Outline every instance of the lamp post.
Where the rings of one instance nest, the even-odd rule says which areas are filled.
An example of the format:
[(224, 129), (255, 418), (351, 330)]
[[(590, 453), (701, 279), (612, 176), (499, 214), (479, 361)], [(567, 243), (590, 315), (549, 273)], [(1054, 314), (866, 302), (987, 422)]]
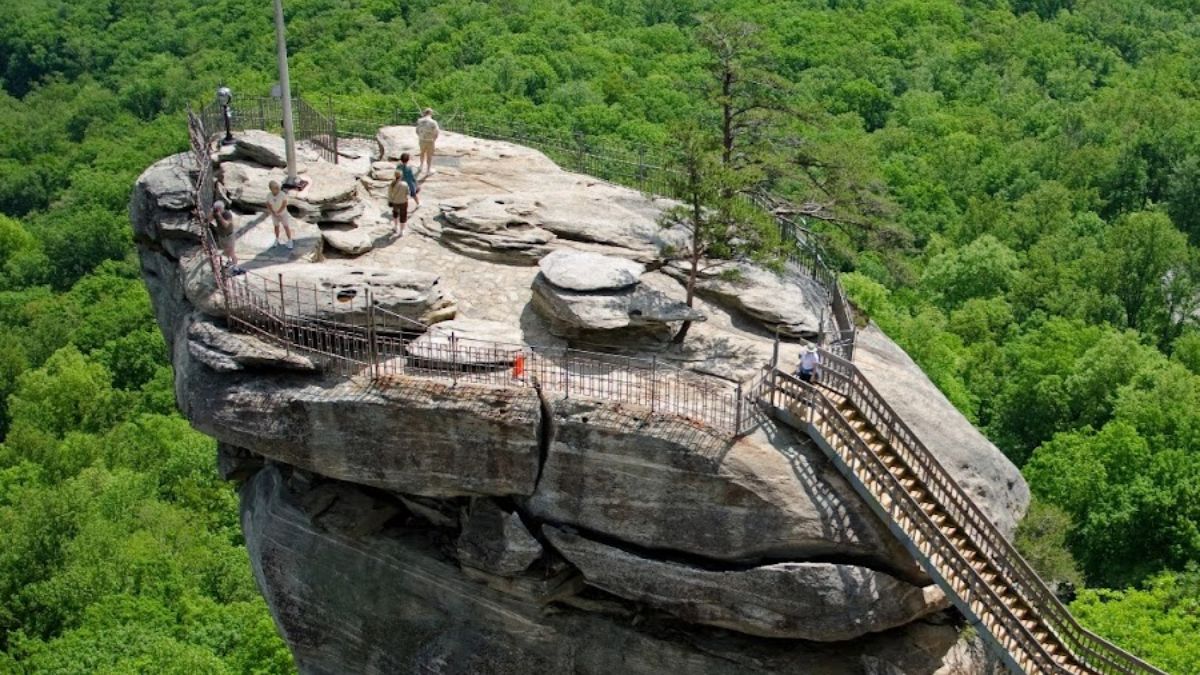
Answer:
[(275, 23), (277, 40), (278, 64), (285, 147), (287, 167), (287, 176), (282, 186), (289, 189), (298, 189), (303, 188), (305, 184), (298, 179), (296, 173), (296, 159), (289, 76), (283, 12), (281, 0), (274, 0)]
[(217, 89), (216, 95), (218, 104), (222, 107), (225, 131), (225, 136), (220, 143), (223, 145), (232, 145), (235, 141), (231, 132), (231, 116), (230, 105), (232, 101), (232, 92), (227, 86), (222, 86)]

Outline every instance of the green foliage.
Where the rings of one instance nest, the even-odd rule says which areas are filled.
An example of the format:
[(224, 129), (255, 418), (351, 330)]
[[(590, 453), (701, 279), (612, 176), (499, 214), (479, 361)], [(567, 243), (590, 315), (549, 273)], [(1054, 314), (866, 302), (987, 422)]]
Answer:
[[(1200, 108), (1194, 105), (1200, 11), (1181, 0), (1098, 2), (1061, 0), (760, 3), (747, 0), (535, 0), (512, 2), (364, 0), (350, 3), (287, 2), (293, 81), (312, 100), (331, 94), (344, 111), (368, 107), (407, 117), (417, 105), (563, 134), (584, 132), (597, 142), (671, 144), (684, 123), (715, 132), (727, 111), (735, 111), (736, 143), (703, 149), (722, 157), (703, 182), (708, 254), (729, 255), (777, 248), (763, 222), (728, 237), (727, 225), (744, 217), (730, 195), (764, 187), (804, 205), (808, 227), (822, 235), (855, 305), (907, 349), (938, 386), (1026, 472), (1037, 498), (1022, 541), (1049, 576), (1068, 578), (1058, 546), (1062, 533), (1090, 584), (1149, 584), (1140, 590), (1084, 592), (1075, 606), (1093, 625), (1183, 673), (1200, 668), (1187, 640), (1195, 573), (1162, 573), (1197, 560), (1196, 457), (1198, 453), (1200, 242)], [(130, 184), (151, 161), (186, 147), (179, 113), (224, 83), (245, 94), (264, 94), (275, 79), (271, 11), (261, 2), (30, 0), (0, 4), (0, 338), (0, 635), (5, 635), (0, 668), (55, 672), (283, 672), (290, 667), (259, 599), (226, 590), (205, 575), (242, 573), (225, 569), (238, 549), (232, 493), (211, 477), (211, 447), (174, 416), (170, 368), (132, 257), (126, 210)], [(116, 577), (83, 548), (94, 547), (134, 570), (163, 569), (163, 586)], [(740, 40), (725, 63), (712, 28)], [(728, 93), (713, 76), (727, 69), (740, 79)], [(206, 556), (193, 545), (203, 541), (222, 552)]]
[(1066, 540), (1072, 524), (1070, 515), (1062, 509), (1035, 498), (1030, 505), (1029, 510), (1017, 529), (1015, 543), (1021, 554), (1047, 584), (1061, 594), (1065, 591), (1083, 586), (1083, 578), (1066, 545)]
[(1111, 590), (1089, 590), (1082, 592), (1070, 607), (1072, 613), (1085, 625), (1169, 672), (1193, 672), (1200, 659), (1200, 642), (1194, 639), (1200, 632), (1200, 571), (1192, 564), (1183, 573), (1166, 572), (1152, 578), (1143, 589)]

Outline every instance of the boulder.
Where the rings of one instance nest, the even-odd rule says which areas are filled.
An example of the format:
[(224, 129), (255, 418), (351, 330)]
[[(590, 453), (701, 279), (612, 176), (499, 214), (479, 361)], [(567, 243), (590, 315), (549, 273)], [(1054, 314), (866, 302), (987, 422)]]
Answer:
[(663, 609), (689, 622), (713, 625), (760, 637), (802, 639), (826, 642), (847, 640), (900, 626), (948, 607), (949, 602), (937, 586), (918, 587), (864, 567), (829, 563), (786, 562), (741, 569), (709, 569), (647, 557), (606, 545), (561, 528), (544, 525), (543, 532), (557, 551), (581, 570), (587, 583), (619, 596)]
[(406, 126), (394, 126), (382, 127), (377, 133), (376, 138), (379, 149), (378, 156), (385, 160), (398, 160), (401, 154), (406, 152), (415, 157), (419, 152), (419, 145), (414, 126), (408, 125)]
[(379, 181), (385, 181), (390, 182), (395, 175), (396, 161), (376, 161), (371, 164), (369, 175), (370, 178)]
[[(289, 212), (298, 217), (316, 222), (351, 222), (362, 213), (363, 205), (357, 201), (358, 180), (353, 174), (332, 163), (320, 161), (303, 165), (298, 173), (307, 184), (301, 191), (288, 190)], [(220, 165), (219, 179), (235, 207), (245, 211), (265, 211), (269, 193), (269, 182), (274, 181), (282, 184), (286, 178), (286, 170), (277, 168), (265, 168), (239, 161), (229, 161)]]
[(553, 240), (554, 234), (540, 228), (524, 225), (508, 227), (498, 232), (486, 234), (447, 226), (442, 228), (440, 239), (449, 248), (463, 255), (486, 261), (517, 265), (533, 265), (552, 250), (547, 244)]
[[(820, 331), (822, 318), (828, 314), (828, 294), (818, 283), (791, 265), (781, 275), (750, 263), (728, 263), (701, 273), (697, 280), (696, 289), (699, 294), (731, 309), (740, 311), (761, 322), (767, 329), (788, 337), (812, 338)], [(663, 269), (670, 275), (682, 281), (686, 280), (688, 265), (685, 261), (675, 261)]]
[(410, 356), (423, 362), (439, 364), (454, 363), (460, 365), (508, 365), (524, 350), (524, 340), (520, 328), (510, 324), (486, 320), (462, 318), (457, 318), (432, 325), (427, 332), (408, 344), (406, 351)]
[(958, 641), (957, 629), (945, 622), (919, 622), (888, 632), (838, 644), (756, 638), (723, 631), (708, 630), (611, 602), (571, 598), (548, 611), (541, 602), (491, 588), (472, 580), (441, 553), (436, 534), (425, 528), (392, 527), (362, 536), (320, 526), (302, 506), (304, 494), (293, 492), (278, 467), (268, 466), (241, 487), (241, 520), (252, 569), (270, 610), (302, 673), (577, 673), (581, 675), (657, 675), (664, 672), (684, 672), (693, 675), (848, 675), (862, 673), (934, 674)]
[(704, 321), (707, 316), (655, 289), (642, 284), (618, 290), (583, 292), (561, 289), (550, 283), (543, 272), (533, 280), (532, 307), (550, 323), (551, 333), (566, 337), (576, 336), (590, 332), (632, 329), (658, 333), (670, 332), (673, 325), (686, 320)]
[(243, 159), (268, 167), (278, 167), (282, 168), (287, 166), (287, 159), (284, 138), (261, 130), (246, 130), (235, 135), (235, 142), (232, 157)]
[[(263, 285), (248, 283), (246, 291), (260, 302), (278, 303), (278, 283), (285, 287), (284, 303), (289, 314), (362, 326), (368, 325), (368, 296), (377, 308), (411, 321), (426, 323), (429, 316), (453, 307), (454, 301), (439, 283), (440, 277), (432, 273), (401, 269), (384, 269), (361, 265), (350, 267), (333, 263), (296, 263), (277, 264), (272, 267), (276, 283)], [(385, 314), (377, 317), (381, 323), (387, 318)]]
[[(608, 251), (647, 262), (654, 261), (668, 242), (677, 242), (677, 232), (663, 229), (650, 214), (622, 207), (614, 188), (606, 187), (603, 195), (592, 195), (577, 189), (552, 190), (547, 188), (537, 192), (529, 190), (475, 197), (459, 197), (442, 201), (440, 205), (449, 224), (455, 228), (483, 235), (497, 235), (513, 229), (535, 229), (570, 242), (599, 246)], [(504, 182), (504, 176), (498, 176), (497, 180)]]
[(593, 253), (560, 249), (553, 252), (540, 260), (538, 264), (540, 270), (547, 280), (557, 288), (575, 291), (602, 291), (623, 289), (637, 284), (639, 276), (645, 271), (645, 266), (627, 259)]
[(464, 519), (462, 532), (457, 542), (457, 552), (460, 564), (500, 576), (514, 576), (528, 569), (544, 553), (541, 544), (530, 534), (517, 513), (507, 513), (498, 507), (493, 500), (486, 498), (477, 498), (472, 500), (470, 512)]
[(340, 253), (350, 256), (358, 256), (390, 242), (395, 238), (390, 224), (362, 224), (351, 226), (326, 226), (321, 228), (321, 233), (326, 246)]
[(230, 332), (217, 326), (210, 319), (198, 318), (191, 323), (188, 332), (188, 346), (191, 357), (206, 366), (218, 372), (232, 372), (252, 370), (270, 370), (313, 371), (317, 369), (311, 359), (287, 349), (264, 341), (252, 335)]
[(854, 356), (855, 363), (862, 372), (971, 498), (1010, 540), (1030, 501), (1029, 489), (1020, 472), (1005, 455), (963, 416), (910, 357), (873, 323), (858, 333)]

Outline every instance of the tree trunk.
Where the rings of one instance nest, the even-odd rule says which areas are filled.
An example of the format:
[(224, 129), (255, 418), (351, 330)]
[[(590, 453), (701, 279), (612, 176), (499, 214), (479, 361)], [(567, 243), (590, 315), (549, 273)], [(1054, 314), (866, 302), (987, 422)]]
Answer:
[(730, 68), (726, 68), (722, 80), (722, 166), (728, 168), (731, 164), (734, 146), (733, 113), (733, 106), (732, 93), (734, 76)]
[[(691, 257), (691, 263), (686, 288), (686, 296), (685, 303), (689, 308), (693, 308), (694, 300), (695, 285), (698, 274), (699, 252), (699, 247), (694, 247), (694, 251)], [(672, 339), (672, 344), (682, 344), (693, 322), (689, 320), (683, 322), (680, 329)]]

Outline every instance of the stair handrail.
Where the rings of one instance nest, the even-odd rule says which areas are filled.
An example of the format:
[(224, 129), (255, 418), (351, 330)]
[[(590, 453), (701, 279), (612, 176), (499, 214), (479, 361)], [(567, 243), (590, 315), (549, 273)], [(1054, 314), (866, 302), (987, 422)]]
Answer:
[[(781, 370), (776, 370), (774, 388), (799, 403), (807, 404), (807, 423), (816, 428), (817, 407), (841, 440), (860, 461), (866, 462), (864, 468), (884, 492), (905, 514), (931, 547), (930, 560), (935, 553), (940, 554), (942, 562), (956, 574), (971, 593), (970, 598), (956, 592), (948, 578), (947, 583), (963, 603), (969, 607), (972, 600), (977, 600), (988, 609), (1009, 635), (1033, 661), (1048, 672), (1064, 672), (1044, 646), (1005, 604), (996, 591), (979, 573), (879, 457), (853, 428), (837, 407), (814, 386)], [(781, 377), (786, 387), (780, 388), (777, 383)]]
[[(1031, 606), (1037, 610), (1044, 624), (1078, 657), (1092, 656), (1084, 662), (1104, 675), (1146, 672), (1162, 675), (1166, 673), (1081, 626), (1016, 549), (970, 497), (855, 364), (822, 349), (822, 385), (848, 398), (897, 451), (903, 451), (911, 460), (902, 457), (927, 488), (939, 490), (934, 495), (944, 507), (954, 506), (963, 511), (963, 517), (950, 514), (968, 535), (968, 528), (979, 536), (971, 536), (977, 545), (986, 544), (981, 550)], [(844, 383), (844, 391), (831, 386), (836, 382)], [(1111, 667), (1101, 669), (1094, 661)]]

